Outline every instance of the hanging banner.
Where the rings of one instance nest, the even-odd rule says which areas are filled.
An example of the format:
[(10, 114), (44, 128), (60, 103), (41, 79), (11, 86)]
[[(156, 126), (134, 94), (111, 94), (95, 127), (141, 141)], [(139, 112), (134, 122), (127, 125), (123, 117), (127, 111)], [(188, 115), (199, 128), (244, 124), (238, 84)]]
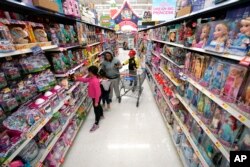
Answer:
[(152, 15), (151, 11), (144, 11), (142, 21), (146, 22), (147, 21), (152, 21)]
[(152, 0), (152, 20), (157, 21), (162, 21), (173, 20), (171, 19), (175, 18), (175, 12), (176, 0)]

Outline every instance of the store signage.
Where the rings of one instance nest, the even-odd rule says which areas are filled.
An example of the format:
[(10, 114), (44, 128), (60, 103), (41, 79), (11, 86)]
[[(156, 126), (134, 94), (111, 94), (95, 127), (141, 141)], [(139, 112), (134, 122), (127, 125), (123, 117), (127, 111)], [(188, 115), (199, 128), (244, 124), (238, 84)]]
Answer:
[(110, 15), (103, 15), (101, 16), (100, 17), (100, 22), (101, 26), (108, 27), (112, 26), (111, 25), (111, 20), (110, 22), (111, 18)]
[(152, 19), (152, 12), (150, 11), (144, 11), (142, 20), (145, 21), (151, 21)]
[(137, 28), (137, 26), (134, 22), (130, 21), (123, 21), (119, 23), (120, 28), (121, 27), (126, 26), (130, 26), (134, 28)]
[(152, 0), (152, 20), (157, 21), (165, 21), (170, 20), (174, 18), (175, 18), (175, 12), (176, 0)]

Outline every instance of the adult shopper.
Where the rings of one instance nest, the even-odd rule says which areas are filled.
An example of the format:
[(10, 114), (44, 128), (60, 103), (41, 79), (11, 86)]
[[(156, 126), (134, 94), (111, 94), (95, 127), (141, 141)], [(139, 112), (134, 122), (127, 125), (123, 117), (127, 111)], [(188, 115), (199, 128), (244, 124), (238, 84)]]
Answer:
[(119, 88), (120, 76), (119, 68), (120, 70), (122, 67), (121, 62), (116, 58), (114, 56), (112, 52), (113, 51), (108, 50), (104, 52), (104, 60), (101, 66), (101, 69), (105, 71), (107, 78), (111, 80), (110, 93), (110, 102), (112, 101), (113, 95), (113, 90), (114, 90), (119, 103), (121, 102), (120, 92)]

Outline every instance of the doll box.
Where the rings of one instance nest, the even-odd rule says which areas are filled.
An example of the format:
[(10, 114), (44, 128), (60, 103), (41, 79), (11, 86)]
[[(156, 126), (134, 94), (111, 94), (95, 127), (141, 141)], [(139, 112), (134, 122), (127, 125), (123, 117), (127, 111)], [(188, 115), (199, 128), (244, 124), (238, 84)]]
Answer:
[(182, 8), (177, 12), (176, 17), (180, 17), (191, 13), (192, 7), (193, 6), (187, 6)]
[(55, 86), (52, 90), (52, 92), (56, 92), (60, 100), (64, 100), (66, 97), (66, 89), (63, 88), (63, 87), (56, 85), (58, 86)]
[(14, 45), (13, 44), (13, 40), (12, 38), (9, 30), (8, 27), (1, 23), (0, 24), (0, 32), (1, 36), (0, 45), (0, 53), (10, 52), (15, 51)]
[(40, 104), (37, 104), (34, 102), (29, 105), (30, 108), (38, 109), (41, 113), (47, 115), (45, 114), (50, 114), (52, 112), (52, 108), (49, 100), (48, 99), (48, 98), (43, 97), (39, 97), (45, 101)]
[(59, 12), (59, 8), (57, 3), (55, 1), (47, 0), (33, 0), (33, 2), (34, 6), (35, 6), (46, 9), (57, 12)]

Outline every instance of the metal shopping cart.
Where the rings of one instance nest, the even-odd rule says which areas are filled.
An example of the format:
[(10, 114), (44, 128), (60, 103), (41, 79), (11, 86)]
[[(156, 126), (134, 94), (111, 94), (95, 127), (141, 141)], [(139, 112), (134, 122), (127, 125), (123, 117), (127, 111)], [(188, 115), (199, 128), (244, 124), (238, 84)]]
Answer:
[(144, 69), (139, 69), (135, 71), (124, 70), (126, 71), (121, 72), (120, 90), (121, 97), (123, 96), (127, 96), (132, 97), (137, 99), (136, 107), (137, 106), (138, 108), (139, 104), (140, 96), (141, 96), (143, 89), (142, 85), (146, 77), (146, 70)]

